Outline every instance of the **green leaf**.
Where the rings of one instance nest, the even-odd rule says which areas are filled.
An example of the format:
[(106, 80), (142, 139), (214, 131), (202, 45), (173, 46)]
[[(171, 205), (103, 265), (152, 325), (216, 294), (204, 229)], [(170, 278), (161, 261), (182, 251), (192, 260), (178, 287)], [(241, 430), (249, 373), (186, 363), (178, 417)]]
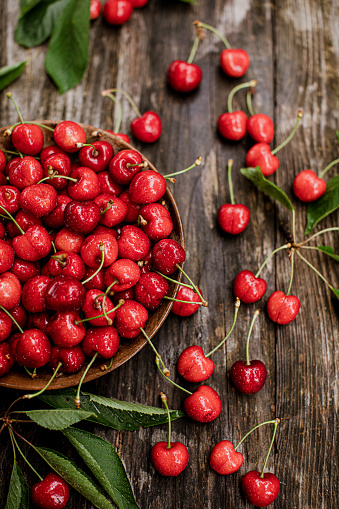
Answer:
[(21, 75), (26, 65), (27, 61), (23, 61), (23, 62), (18, 63), (7, 66), (0, 68), (0, 91), (2, 90), (16, 79)]
[(88, 419), (90, 417), (94, 415), (92, 412), (82, 410), (72, 409), (51, 409), (47, 410), (38, 410), (28, 411), (24, 412), (27, 416), (40, 426), (47, 428), (51, 430), (62, 430), (82, 420)]
[(28, 509), (29, 505), (29, 489), (27, 483), (23, 474), (16, 462), (14, 462), (9, 488), (5, 509)]
[(337, 142), (339, 145), (339, 132), (337, 129), (336, 132)]
[(240, 170), (241, 174), (251, 181), (253, 184), (266, 194), (272, 198), (280, 203), (289, 210), (293, 212), (294, 208), (290, 200), (283, 190), (276, 185), (272, 182), (266, 179), (261, 172), (259, 167), (254, 168), (244, 168)]
[(194, 5), (198, 5), (198, 2), (195, 0), (181, 0), (182, 2), (189, 3)]
[(332, 247), (328, 246), (317, 246), (316, 249), (321, 251), (325, 253), (332, 258), (338, 262), (339, 262), (339, 255), (336, 255)]
[[(87, 419), (115, 429), (122, 430), (132, 431), (137, 429), (141, 426), (146, 427), (167, 423), (167, 413), (165, 409), (141, 405), (102, 397), (87, 393), (82, 393), (81, 398), (81, 409), (93, 413), (97, 416)], [(40, 399), (44, 401), (48, 404), (56, 408), (70, 408), (74, 409), (74, 400), (76, 391), (70, 388), (57, 391), (50, 391), (41, 395)], [(178, 410), (170, 410), (171, 420), (175, 420), (184, 416), (182, 412)]]
[(78, 84), (81, 80), (87, 67), (89, 58), (89, 37), (90, 17), (89, 12), (90, 4), (90, 0), (69, 0), (57, 22), (51, 39), (45, 61), (46, 70), (58, 87), (59, 93), (63, 93), (67, 91)]
[(336, 296), (339, 301), (339, 290), (337, 290), (332, 287), (331, 288), (332, 291)]
[(19, 17), (19, 19), (32, 9), (38, 4), (41, 3), (42, 0), (20, 0), (20, 5), (21, 11)]
[(85, 431), (75, 428), (70, 428), (62, 432), (75, 448), (101, 485), (110, 497), (120, 509), (138, 509), (139, 507), (135, 500), (130, 483), (127, 477), (122, 461), (110, 443), (104, 439)]
[(327, 186), (326, 191), (322, 197), (314, 202), (308, 204), (307, 211), (307, 224), (305, 232), (305, 235), (308, 235), (319, 222), (326, 217), (339, 208), (339, 176), (334, 177), (334, 178), (327, 182)]
[(41, 0), (38, 2), (32, 3), (24, 9), (23, 8), (16, 28), (15, 35), (16, 42), (24, 47), (29, 48), (39, 45), (51, 36), (59, 17), (69, 2), (69, 0)]
[(84, 472), (73, 462), (58, 452), (46, 448), (36, 447), (35, 449), (48, 464), (53, 469), (71, 486), (91, 502), (96, 507), (99, 509), (112, 509), (112, 505), (100, 491), (100, 489), (85, 472)]

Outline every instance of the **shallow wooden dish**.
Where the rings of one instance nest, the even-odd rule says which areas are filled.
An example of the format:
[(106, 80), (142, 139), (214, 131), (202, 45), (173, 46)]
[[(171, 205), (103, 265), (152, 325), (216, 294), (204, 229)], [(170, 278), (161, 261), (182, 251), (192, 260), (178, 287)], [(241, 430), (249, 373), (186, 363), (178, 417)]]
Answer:
[[(38, 370), (38, 377), (33, 380), (18, 366), (14, 366), (8, 374), (0, 378), (0, 386), (27, 391), (39, 390), (45, 386), (51, 376), (52, 372), (47, 369), (42, 369)], [(136, 339), (128, 341), (122, 341), (118, 351), (113, 361), (112, 367), (108, 370), (102, 371), (99, 367), (105, 362), (99, 360), (92, 366), (87, 375), (85, 381), (89, 381), (100, 377), (114, 370), (127, 361), (141, 350), (148, 343), (141, 333)], [(183, 227), (179, 211), (171, 191), (167, 188), (166, 193), (163, 199), (172, 217), (174, 228), (170, 237), (178, 242), (185, 248)], [(154, 336), (166, 319), (171, 309), (173, 302), (165, 300), (162, 304), (150, 317), (146, 325), (145, 329), (150, 338)], [(115, 153), (124, 149), (136, 149), (115, 136), (103, 130), (84, 124), (80, 124), (89, 138), (94, 131), (99, 131), (103, 134), (100, 138), (96, 137), (92, 138), (92, 141), (103, 140), (108, 141), (114, 148)], [(73, 386), (78, 384), (85, 368), (74, 374), (64, 374), (54, 380), (48, 389), (59, 389)], [(0, 148), (3, 149), (13, 150), (10, 137), (5, 137), (4, 132), (9, 126), (0, 129)], [(53, 144), (53, 133), (45, 128), (44, 130), (45, 146)], [(37, 120), (36, 122), (53, 128), (61, 121)], [(170, 287), (169, 296), (174, 297), (177, 291), (179, 285), (173, 283)], [(181, 272), (172, 277), (179, 282), (182, 276)], [(142, 154), (143, 158), (148, 161), (151, 169), (157, 171), (155, 167), (150, 163), (146, 157)]]

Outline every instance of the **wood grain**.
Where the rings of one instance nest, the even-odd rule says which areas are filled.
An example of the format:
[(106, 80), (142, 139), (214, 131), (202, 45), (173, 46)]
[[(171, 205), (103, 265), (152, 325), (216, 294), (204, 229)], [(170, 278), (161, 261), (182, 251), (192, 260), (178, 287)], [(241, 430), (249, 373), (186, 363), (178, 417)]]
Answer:
[[(219, 53), (224, 48), (216, 36), (206, 33), (195, 59), (205, 74), (199, 90), (186, 96), (171, 91), (166, 84), (166, 70), (171, 60), (187, 58), (194, 38), (193, 20), (200, 19), (215, 26), (226, 35), (233, 46), (247, 48), (251, 57), (251, 66), (245, 79), (258, 79), (254, 108), (273, 117), (276, 128), (275, 145), (279, 144), (291, 130), (299, 107), (304, 109), (304, 118), (294, 140), (279, 155), (281, 166), (273, 179), (292, 199), (297, 211), (296, 233), (299, 240), (303, 238), (306, 208), (294, 199), (290, 185), (295, 175), (304, 168), (323, 169), (338, 153), (334, 130), (338, 128), (339, 39), (338, 34), (339, 6), (330, 0), (201, 0), (196, 8), (174, 0), (151, 0), (144, 9), (136, 10), (128, 23), (120, 28), (111, 28), (98, 19), (91, 27), (91, 63), (80, 86), (61, 97), (42, 69), (46, 46), (27, 51), (15, 45), (13, 36), (19, 3), (3, 0), (1, 20), (0, 65), (32, 58), (24, 75), (10, 87), (19, 104), (25, 118), (64, 118), (108, 128), (114, 125), (114, 106), (100, 96), (101, 89), (117, 86), (132, 94), (143, 111), (154, 109), (162, 117), (163, 133), (160, 141), (149, 147), (132, 141), (153, 163), (161, 173), (187, 167), (201, 154), (205, 165), (183, 176), (172, 188), (184, 223), (187, 251), (186, 269), (202, 289), (210, 305), (186, 320), (171, 315), (154, 339), (175, 381), (189, 387), (176, 373), (176, 360), (184, 347), (197, 343), (208, 352), (220, 341), (232, 323), (234, 304), (232, 281), (241, 269), (255, 270), (269, 253), (285, 241), (279, 230), (280, 221), (292, 222), (289, 214), (257, 191), (240, 175), (249, 141), (232, 144), (221, 139), (216, 132), (217, 117), (226, 110), (228, 92), (239, 81), (227, 79), (219, 69)], [(226, 438), (236, 443), (254, 424), (278, 416), (283, 418), (268, 466), (281, 480), (281, 492), (272, 507), (276, 509), (332, 509), (338, 505), (338, 303), (318, 277), (297, 259), (292, 290), (301, 300), (302, 308), (297, 320), (286, 326), (274, 326), (263, 309), (268, 297), (275, 289), (287, 290), (290, 271), (288, 256), (280, 253), (266, 265), (263, 275), (269, 288), (260, 306), (263, 310), (254, 328), (249, 356), (265, 361), (269, 374), (264, 390), (252, 397), (241, 395), (230, 385), (227, 375), (233, 362), (245, 356), (245, 340), (255, 305), (241, 305), (237, 325), (226, 346), (215, 354), (216, 371), (208, 383), (220, 393), (224, 410), (216, 421), (204, 426), (184, 418), (173, 424), (173, 440), (183, 441), (190, 450), (190, 463), (178, 478), (162, 478), (150, 463), (150, 447), (167, 436), (166, 426), (144, 429), (129, 434), (87, 424), (88, 429), (111, 441), (121, 455), (141, 508), (238, 509), (249, 508), (240, 490), (241, 476), (248, 470), (261, 469), (272, 432), (270, 426), (255, 432), (241, 447), (245, 460), (240, 472), (225, 478), (211, 471), (208, 461), (210, 450), (217, 441)], [(164, 382), (156, 372), (153, 353), (145, 347), (138, 355), (111, 374), (85, 386), (86, 390), (105, 396), (152, 405), (160, 405), (159, 392), (166, 391), (171, 408), (181, 408), (185, 395)], [(225, 236), (216, 226), (215, 218), (218, 207), (229, 199), (226, 168), (228, 158), (234, 159), (233, 181), (236, 200), (250, 207), (251, 222), (246, 232), (236, 238)], [(63, 438), (32, 426), (22, 427), (23, 433), (36, 444), (51, 446), (57, 440), (60, 451), (80, 462)], [(6, 432), (1, 435), (0, 481), (0, 508), (4, 506), (12, 460), (10, 443)], [(337, 264), (320, 253), (309, 251), (305, 255), (338, 289), (339, 279)], [(3, 92), (0, 96), (1, 125), (12, 124), (18, 119)], [(67, 509), (93, 509), (79, 494), (73, 493)], [(123, 99), (123, 132), (128, 132), (134, 114)], [(1, 389), (1, 407), (5, 409), (16, 396), (16, 392)], [(339, 235), (326, 234), (323, 242), (339, 251)], [(338, 226), (337, 212), (325, 220), (316, 228)], [(30, 450), (29, 455), (40, 473), (47, 473), (48, 469)], [(245, 109), (245, 95), (240, 93), (235, 98), (234, 106)], [(37, 481), (23, 464), (29, 483)], [(327, 179), (338, 173), (334, 167)]]

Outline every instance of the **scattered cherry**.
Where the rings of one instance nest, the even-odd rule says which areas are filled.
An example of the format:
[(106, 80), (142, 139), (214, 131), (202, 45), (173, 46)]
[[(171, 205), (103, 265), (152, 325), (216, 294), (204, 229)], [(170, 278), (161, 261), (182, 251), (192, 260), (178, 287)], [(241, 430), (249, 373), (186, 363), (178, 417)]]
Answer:
[(70, 491), (67, 483), (56, 473), (52, 472), (47, 475), (44, 480), (32, 486), (30, 494), (34, 504), (41, 509), (61, 509), (65, 507), (70, 497)]

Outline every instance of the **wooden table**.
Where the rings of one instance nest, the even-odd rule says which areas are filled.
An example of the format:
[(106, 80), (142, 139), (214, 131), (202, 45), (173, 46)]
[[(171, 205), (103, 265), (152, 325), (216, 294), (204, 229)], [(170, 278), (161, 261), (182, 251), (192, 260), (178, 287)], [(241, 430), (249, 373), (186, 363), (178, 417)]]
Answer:
[[(171, 315), (156, 337), (156, 344), (177, 382), (176, 361), (184, 347), (197, 343), (207, 351), (217, 344), (231, 325), (233, 314), (232, 281), (241, 269), (255, 270), (272, 250), (285, 242), (279, 230), (280, 221), (292, 222), (289, 213), (258, 192), (240, 173), (249, 144), (247, 139), (235, 144), (226, 142), (216, 134), (217, 117), (226, 110), (228, 92), (237, 83), (224, 76), (219, 67), (219, 55), (223, 47), (217, 37), (208, 33), (198, 50), (196, 61), (205, 76), (198, 91), (182, 97), (166, 86), (166, 70), (172, 59), (187, 59), (194, 36), (193, 20), (200, 19), (215, 26), (228, 37), (233, 46), (248, 49), (252, 66), (245, 77), (258, 79), (254, 108), (273, 117), (276, 128), (276, 145), (291, 131), (299, 107), (303, 107), (304, 119), (292, 143), (279, 154), (281, 166), (272, 179), (288, 193), (297, 207), (296, 238), (303, 239), (306, 208), (294, 199), (291, 187), (294, 176), (304, 168), (322, 169), (339, 155), (334, 133), (338, 126), (339, 97), (338, 90), (339, 69), (338, 4), (329, 0), (269, 0), (200, 1), (196, 8), (174, 0), (150, 0), (148, 7), (137, 11), (123, 28), (108, 27), (99, 19), (91, 27), (91, 62), (81, 85), (60, 97), (43, 69), (46, 46), (27, 51), (14, 43), (14, 31), (19, 11), (18, 2), (3, 0), (1, 12), (1, 42), (0, 65), (30, 59), (23, 76), (10, 87), (25, 118), (71, 119), (104, 128), (113, 128), (114, 106), (100, 96), (101, 89), (117, 86), (129, 92), (144, 111), (152, 108), (160, 114), (164, 132), (157, 143), (147, 146), (133, 140), (134, 145), (143, 151), (162, 173), (186, 168), (201, 154), (204, 165), (181, 177), (173, 188), (185, 228), (187, 247), (186, 267), (209, 301), (209, 307), (186, 319)], [(333, 509), (338, 503), (338, 448), (337, 431), (338, 379), (338, 302), (315, 274), (297, 259), (292, 290), (301, 300), (301, 311), (295, 321), (286, 326), (275, 326), (264, 311), (255, 325), (250, 349), (252, 358), (262, 359), (268, 368), (268, 379), (262, 391), (253, 396), (240, 395), (230, 384), (227, 375), (234, 361), (245, 357), (245, 341), (250, 321), (257, 306), (264, 308), (269, 295), (276, 289), (287, 290), (290, 272), (288, 256), (280, 253), (267, 264), (263, 274), (269, 288), (261, 303), (241, 306), (237, 325), (226, 346), (215, 354), (216, 370), (209, 383), (219, 392), (223, 403), (223, 413), (212, 423), (203, 425), (185, 418), (173, 423), (173, 440), (183, 441), (190, 450), (190, 463), (178, 478), (164, 478), (157, 473), (150, 462), (150, 447), (167, 436), (166, 426), (123, 433), (93, 425), (87, 428), (111, 441), (121, 455), (141, 509), (190, 508), (212, 509), (249, 507), (240, 491), (240, 478), (247, 470), (261, 469), (273, 430), (268, 427), (252, 434), (242, 447), (245, 460), (241, 472), (224, 478), (210, 469), (208, 460), (212, 446), (221, 439), (229, 439), (235, 443), (254, 425), (277, 416), (283, 418), (267, 468), (276, 473), (281, 481), (281, 493), (272, 508)], [(147, 348), (115, 372), (85, 386), (89, 392), (148, 405), (160, 406), (159, 392), (166, 391), (171, 408), (180, 408), (186, 395), (165, 382), (156, 372), (153, 353)], [(246, 232), (234, 238), (222, 234), (216, 225), (217, 208), (229, 198), (225, 165), (230, 157), (234, 159), (233, 181), (236, 200), (250, 207), (252, 220)], [(12, 461), (11, 446), (6, 432), (1, 435), (0, 507), (4, 507)], [(61, 437), (29, 425), (24, 432), (35, 444), (55, 446), (56, 439), (63, 453), (76, 457)], [(338, 267), (333, 260), (313, 251), (305, 254), (335, 287), (339, 287)], [(0, 97), (1, 125), (17, 122), (17, 114), (3, 92)], [(74, 491), (67, 508), (91, 508), (90, 504)], [(129, 123), (135, 115), (127, 103), (123, 101), (123, 131), (129, 132)], [(1, 390), (1, 405), (4, 409), (17, 396), (14, 391)], [(323, 243), (339, 250), (338, 234), (325, 235)], [(339, 225), (337, 213), (320, 223), (322, 228)], [(30, 451), (30, 458), (41, 473), (47, 472), (45, 465)], [(245, 110), (245, 94), (238, 94), (234, 105)], [(37, 480), (28, 469), (22, 465), (30, 485)]]

